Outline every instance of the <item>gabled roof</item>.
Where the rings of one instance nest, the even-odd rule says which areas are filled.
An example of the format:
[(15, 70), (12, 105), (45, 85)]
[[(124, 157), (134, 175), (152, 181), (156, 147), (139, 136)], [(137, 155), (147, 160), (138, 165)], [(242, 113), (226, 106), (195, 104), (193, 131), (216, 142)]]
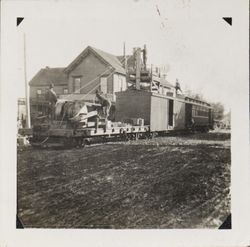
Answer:
[(125, 70), (122, 65), (122, 64), (116, 56), (109, 53), (103, 51), (99, 49), (89, 46), (87, 48), (83, 50), (83, 52), (79, 55), (65, 68), (65, 72), (69, 72), (73, 70), (82, 60), (88, 53), (89, 51), (93, 53), (98, 57), (104, 62), (114, 68), (118, 73), (125, 74)]
[(42, 69), (33, 77), (29, 83), (30, 86), (43, 86), (48, 85), (51, 83), (52, 83), (56, 86), (57, 85), (67, 85), (67, 80), (68, 82), (67, 75), (64, 71), (65, 68), (51, 68), (47, 67), (43, 69)]
[[(127, 68), (134, 68), (135, 66), (135, 59), (133, 55), (126, 55), (127, 63)], [(124, 65), (124, 56), (120, 55), (122, 56), (117, 56), (117, 57), (122, 64)]]
[[(118, 60), (122, 63), (124, 62), (124, 55), (118, 55), (120, 56), (116, 56)], [(128, 60), (132, 55), (126, 55), (126, 59)]]
[(205, 105), (211, 107), (211, 106), (207, 101), (203, 100), (197, 99), (193, 97), (185, 96), (184, 94), (185, 100), (193, 102), (199, 104)]

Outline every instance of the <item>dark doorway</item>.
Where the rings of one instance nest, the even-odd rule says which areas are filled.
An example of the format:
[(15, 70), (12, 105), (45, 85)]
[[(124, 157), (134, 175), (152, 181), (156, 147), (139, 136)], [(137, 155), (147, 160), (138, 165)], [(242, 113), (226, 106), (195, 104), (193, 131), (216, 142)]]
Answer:
[(192, 124), (192, 104), (190, 104), (186, 103), (186, 112), (185, 116), (186, 114), (186, 120), (185, 118), (186, 122), (186, 127), (190, 127)]
[(174, 104), (173, 100), (169, 100), (169, 107), (168, 112), (169, 114), (168, 119), (168, 124), (169, 126), (173, 126), (173, 108)]
[(212, 126), (213, 124), (213, 120), (212, 111), (210, 108), (208, 114), (209, 114), (208, 118), (209, 116), (209, 125)]

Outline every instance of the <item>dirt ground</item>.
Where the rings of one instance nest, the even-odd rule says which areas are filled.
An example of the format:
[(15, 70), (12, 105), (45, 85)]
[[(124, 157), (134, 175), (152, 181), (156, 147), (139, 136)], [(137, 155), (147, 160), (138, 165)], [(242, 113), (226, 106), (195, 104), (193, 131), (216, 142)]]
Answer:
[(201, 134), (197, 133), (183, 136), (159, 137), (149, 140), (142, 140), (126, 142), (99, 144), (86, 147), (82, 149), (71, 149), (57, 150), (53, 149), (41, 150), (30, 148), (18, 151), (17, 178), (17, 193), (18, 215), (25, 227), (50, 228), (218, 228), (230, 212), (230, 173), (231, 161), (229, 132), (212, 132)]

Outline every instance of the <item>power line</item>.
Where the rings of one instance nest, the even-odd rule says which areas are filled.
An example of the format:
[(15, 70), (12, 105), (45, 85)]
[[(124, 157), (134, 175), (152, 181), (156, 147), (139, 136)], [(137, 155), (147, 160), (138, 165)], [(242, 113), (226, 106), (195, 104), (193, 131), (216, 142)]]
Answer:
[[(100, 85), (100, 81), (97, 85), (86, 94), (81, 98), (81, 100), (87, 96), (95, 89)], [(114, 70), (113, 72), (109, 74), (106, 78), (108, 78), (116, 72)]]
[[(75, 91), (71, 94), (66, 97), (67, 99), (70, 95), (71, 97), (74, 93), (79, 91), (89, 85), (93, 82), (98, 78), (105, 74), (105, 73), (111, 69), (112, 69), (111, 65), (110, 67), (98, 76), (91, 80), (92, 81), (86, 82), (88, 83), (82, 86), (82, 87)], [(79, 99), (82, 100), (98, 87), (99, 87), (100, 83), (99, 81), (98, 84), (93, 88), (86, 94), (81, 98)], [(115, 70), (109, 74), (106, 78), (108, 78), (115, 73)], [(61, 125), (63, 120), (65, 116), (65, 111), (62, 117), (60, 125)], [(121, 63), (123, 63), (125, 59), (125, 57), (122, 62), (121, 60)]]
[(83, 86), (76, 90), (72, 93), (66, 96), (65, 98), (67, 98), (71, 96), (75, 93), (86, 87), (96, 80), (97, 79), (103, 75), (109, 70), (110, 70), (110, 67), (98, 76), (93, 79), (85, 84)]
[[(112, 68), (110, 65), (109, 68), (102, 73), (98, 76), (97, 76), (93, 79), (85, 84), (83, 86), (76, 90), (72, 93), (68, 95), (65, 97), (66, 99), (71, 96), (75, 93), (83, 89), (89, 85), (97, 79), (101, 77), (103, 75), (110, 70), (112, 70)], [(121, 64), (125, 61), (125, 57), (121, 62)], [(110, 74), (112, 74), (116, 71), (114, 70), (115, 71)], [(110, 76), (109, 74), (108, 78)]]

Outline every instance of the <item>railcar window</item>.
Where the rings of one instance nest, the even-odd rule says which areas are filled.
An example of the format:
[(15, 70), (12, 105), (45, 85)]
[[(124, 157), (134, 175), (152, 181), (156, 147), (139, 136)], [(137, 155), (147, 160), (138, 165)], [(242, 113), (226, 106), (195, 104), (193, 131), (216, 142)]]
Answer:
[(75, 94), (80, 94), (81, 84), (81, 78), (79, 77), (75, 77), (73, 83), (73, 89)]
[(194, 116), (207, 117), (208, 117), (209, 109), (205, 108), (207, 107), (201, 106), (193, 105), (192, 111), (192, 115)]

